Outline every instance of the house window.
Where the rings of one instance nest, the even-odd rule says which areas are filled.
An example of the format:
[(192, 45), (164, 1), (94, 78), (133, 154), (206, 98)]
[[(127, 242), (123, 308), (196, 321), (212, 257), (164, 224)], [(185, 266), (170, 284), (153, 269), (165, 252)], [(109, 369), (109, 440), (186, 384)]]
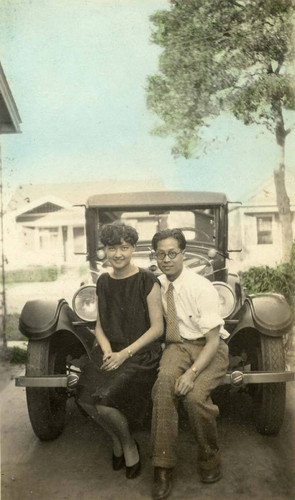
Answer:
[(84, 227), (74, 227), (73, 230), (74, 244), (73, 242), (74, 248), (74, 253), (85, 253), (86, 250), (85, 245), (85, 236)]
[(273, 234), (272, 221), (272, 217), (270, 216), (268, 217), (257, 217), (257, 243), (260, 244), (272, 244), (273, 242)]
[(56, 250), (57, 246), (58, 236), (58, 227), (50, 227), (48, 228), (40, 228), (39, 230), (39, 234), (40, 250), (45, 251), (49, 251)]

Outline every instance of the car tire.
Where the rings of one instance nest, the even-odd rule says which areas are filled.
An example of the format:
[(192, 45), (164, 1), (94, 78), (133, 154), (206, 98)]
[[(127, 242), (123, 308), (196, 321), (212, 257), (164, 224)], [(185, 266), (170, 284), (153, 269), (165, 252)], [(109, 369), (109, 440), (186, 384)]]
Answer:
[[(40, 440), (54, 440), (61, 434), (64, 428), (65, 420), (67, 396), (67, 392), (65, 388), (51, 388), (43, 387), (39, 388), (27, 387), (26, 391), (28, 411), (32, 427), (35, 433)], [(26, 369), (26, 375), (31, 376), (61, 374), (66, 374), (66, 355), (60, 343), (54, 343), (52, 337), (42, 340), (30, 340), (28, 344), (28, 357)]]
[[(256, 384), (254, 392), (254, 406), (256, 425), (258, 432), (265, 435), (274, 435), (278, 433), (284, 420), (284, 416), (286, 399), (286, 383), (278, 383)], [(260, 335), (260, 344), (257, 348), (257, 369), (264, 371), (285, 371), (285, 359), (283, 341), (282, 337), (269, 337), (264, 335)]]

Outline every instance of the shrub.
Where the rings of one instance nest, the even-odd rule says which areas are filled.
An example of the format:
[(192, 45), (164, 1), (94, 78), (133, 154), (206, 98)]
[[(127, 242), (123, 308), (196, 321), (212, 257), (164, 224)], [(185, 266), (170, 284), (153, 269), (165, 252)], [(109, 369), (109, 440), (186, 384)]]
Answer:
[(26, 364), (27, 358), (27, 350), (22, 348), (17, 347), (13, 347), (11, 351), (11, 355), (10, 362), (12, 364)]
[(242, 279), (244, 287), (250, 294), (270, 292), (279, 293), (285, 296), (286, 300), (291, 304), (294, 305), (295, 285), (295, 246), (293, 245), (290, 261), (289, 263), (281, 264), (276, 267), (262, 266), (252, 267), (248, 270), (242, 273)]
[(59, 270), (57, 266), (47, 266), (49, 267), (36, 266), (36, 267), (7, 271), (5, 277), (6, 283), (27, 282), (42, 282), (55, 281), (59, 274)]
[(27, 348), (25, 348), (15, 347), (17, 346), (5, 348), (1, 345), (0, 352), (0, 358), (1, 366), (3, 367), (3, 371), (1, 372), (1, 376), (2, 376), (1, 380), (2, 384), (5, 377), (5, 373), (7, 373), (5, 369), (6, 365), (6, 363), (15, 364), (25, 364), (27, 360)]

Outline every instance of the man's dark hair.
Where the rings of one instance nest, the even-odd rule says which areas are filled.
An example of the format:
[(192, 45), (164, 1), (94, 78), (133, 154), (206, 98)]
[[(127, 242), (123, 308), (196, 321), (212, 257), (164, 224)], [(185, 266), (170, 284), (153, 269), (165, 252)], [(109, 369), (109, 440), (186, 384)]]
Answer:
[(178, 241), (179, 249), (184, 250), (186, 246), (186, 240), (184, 235), (181, 229), (175, 228), (173, 229), (166, 229), (158, 232), (153, 236), (152, 241), (152, 246), (155, 252), (157, 250), (158, 242), (165, 239), (169, 238), (173, 238)]
[(123, 223), (119, 223), (115, 222), (116, 223), (106, 224), (101, 228), (100, 239), (103, 245), (110, 245), (108, 246), (116, 245), (120, 245), (124, 241), (134, 246), (138, 240), (138, 234), (136, 230), (131, 226), (127, 225)]

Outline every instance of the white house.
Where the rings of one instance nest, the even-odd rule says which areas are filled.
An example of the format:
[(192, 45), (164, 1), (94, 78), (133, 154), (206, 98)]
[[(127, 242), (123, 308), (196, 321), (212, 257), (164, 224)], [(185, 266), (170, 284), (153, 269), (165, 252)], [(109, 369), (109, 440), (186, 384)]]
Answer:
[[(281, 227), (279, 219), (274, 180), (272, 176), (260, 188), (247, 199), (242, 202), (242, 205), (235, 206), (230, 209), (229, 222), (229, 248), (237, 250), (241, 248), (241, 253), (231, 253), (231, 267), (237, 270), (243, 270), (253, 266), (265, 265), (274, 266), (280, 263), (282, 258), (282, 244)], [(295, 172), (291, 170), (286, 170), (286, 185), (288, 194), (290, 201), (292, 214), (293, 234), (295, 238)]]

